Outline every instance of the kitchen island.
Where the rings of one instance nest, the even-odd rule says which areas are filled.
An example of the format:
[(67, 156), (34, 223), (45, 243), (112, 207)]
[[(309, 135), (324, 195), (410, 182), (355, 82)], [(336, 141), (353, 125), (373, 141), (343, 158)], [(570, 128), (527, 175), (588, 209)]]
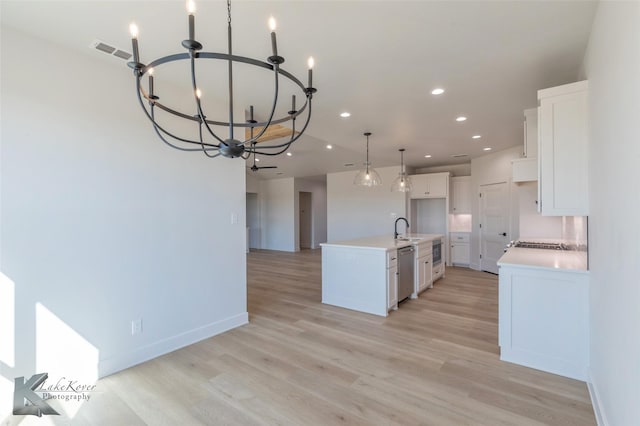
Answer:
[(589, 277), (586, 251), (552, 250), (512, 247), (498, 260), (499, 269), (499, 333), (500, 359), (568, 377), (586, 381), (589, 361), (588, 311), (589, 303)]
[[(387, 317), (389, 310), (397, 308), (398, 301), (397, 292), (397, 250), (411, 246), (417, 247), (417, 253), (435, 239), (444, 237), (437, 234), (409, 234), (397, 239), (387, 235), (320, 244), (322, 248), (322, 303)], [(414, 289), (411, 297), (417, 297), (418, 290)], [(431, 276), (431, 271), (429, 262), (429, 281)]]

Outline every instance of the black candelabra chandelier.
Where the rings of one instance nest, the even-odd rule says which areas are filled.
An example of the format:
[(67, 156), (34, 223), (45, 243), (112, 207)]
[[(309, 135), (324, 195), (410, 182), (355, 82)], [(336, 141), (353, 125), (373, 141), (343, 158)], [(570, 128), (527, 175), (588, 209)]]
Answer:
[[(188, 52), (175, 54), (162, 57), (145, 64), (140, 61), (138, 42), (138, 27), (132, 23), (130, 29), (132, 38), (133, 60), (127, 64), (133, 69), (136, 82), (136, 91), (139, 102), (145, 114), (151, 122), (158, 137), (169, 146), (184, 151), (200, 151), (212, 158), (222, 155), (230, 158), (241, 157), (247, 159), (251, 154), (276, 155), (284, 153), (305, 132), (311, 117), (312, 96), (318, 90), (312, 86), (314, 59), (309, 57), (308, 83), (306, 87), (294, 76), (279, 66), (285, 61), (283, 57), (278, 55), (275, 28), (275, 20), (272, 16), (269, 21), (271, 32), (272, 55), (267, 58), (267, 62), (233, 54), (232, 45), (231, 10), (230, 0), (227, 0), (227, 53), (202, 52), (202, 43), (195, 40), (195, 3), (190, 0), (187, 2), (188, 18), (188, 39), (182, 41), (182, 45)], [(233, 110), (234, 97), (233, 90), (233, 63), (242, 63), (273, 71), (274, 85), (274, 95), (272, 105), (266, 121), (260, 122), (254, 119), (252, 105), (249, 118), (243, 122), (234, 121)], [(197, 82), (196, 63), (205, 59), (227, 61), (228, 95), (228, 121), (219, 121), (208, 119), (204, 113), (201, 101), (202, 94)], [(182, 112), (162, 103), (154, 86), (154, 70), (161, 65), (182, 60), (189, 61), (192, 93), (196, 113)], [(296, 110), (296, 96), (292, 95), (291, 110), (283, 117), (275, 117), (279, 88), (280, 77), (286, 78), (301, 90), (305, 100), (300, 108)], [(191, 121), (197, 126), (198, 138), (178, 136), (161, 125), (156, 117), (157, 108), (179, 118)], [(269, 144), (260, 141), (270, 126), (291, 122), (291, 136), (281, 143)], [(234, 133), (235, 128), (250, 129), (249, 136), (243, 141), (236, 139)], [(228, 137), (224, 138), (213, 132), (216, 126), (228, 127)], [(296, 132), (296, 120), (305, 110), (304, 125)], [(147, 90), (143, 89), (142, 78), (148, 76)]]

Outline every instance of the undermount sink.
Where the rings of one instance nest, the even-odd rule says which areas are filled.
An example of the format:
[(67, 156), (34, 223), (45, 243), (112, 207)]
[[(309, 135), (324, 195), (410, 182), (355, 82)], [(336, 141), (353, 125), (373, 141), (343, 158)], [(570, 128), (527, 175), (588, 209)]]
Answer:
[(422, 238), (416, 237), (400, 237), (396, 238), (396, 241), (409, 242), (418, 241), (422, 240)]

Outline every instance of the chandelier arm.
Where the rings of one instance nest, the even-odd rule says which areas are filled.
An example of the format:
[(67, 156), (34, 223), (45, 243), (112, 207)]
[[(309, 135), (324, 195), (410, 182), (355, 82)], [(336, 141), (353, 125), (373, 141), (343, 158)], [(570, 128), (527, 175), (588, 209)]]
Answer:
[(285, 143), (277, 145), (263, 146), (259, 148), (264, 149), (274, 149), (278, 148), (285, 147), (284, 151), (278, 152), (278, 154), (271, 154), (263, 152), (255, 151), (260, 154), (269, 155), (278, 155), (287, 150), (290, 145), (294, 142), (298, 140), (304, 133), (310, 121), (312, 108), (311, 107), (311, 99), (309, 99), (308, 104), (308, 112), (306, 120), (304, 125), (300, 132), (293, 138), (289, 141)]
[[(197, 109), (199, 116), (199, 122), (201, 123), (204, 121), (205, 126), (210, 134), (217, 140), (222, 144), (227, 145), (224, 141), (213, 132), (205, 120), (205, 115), (203, 112), (200, 99), (197, 95), (197, 88), (195, 72), (195, 54), (190, 56), (191, 72), (191, 76), (193, 92), (196, 102)], [(199, 137), (202, 143), (202, 136)], [(200, 128), (201, 131), (201, 125)]]
[(265, 125), (262, 128), (260, 132), (256, 136), (252, 136), (249, 140), (244, 141), (242, 144), (244, 145), (248, 143), (253, 143), (257, 141), (266, 131), (269, 125), (271, 125), (275, 111), (277, 103), (279, 90), (279, 77), (278, 79), (279, 71), (279, 65), (275, 63), (274, 68), (274, 74), (275, 78), (274, 87), (274, 98), (269, 118)]
[(205, 147), (205, 144), (203, 143), (202, 132), (202, 122), (200, 122), (199, 127), (199, 136), (201, 143), (202, 150), (205, 155), (210, 158), (214, 158), (220, 155), (219, 151), (217, 154), (212, 155), (207, 152), (208, 151)]
[[(196, 52), (194, 57), (198, 58), (215, 59), (230, 60), (271, 70), (274, 70), (274, 65), (248, 57), (211, 52)], [(183, 60), (190, 59), (189, 53), (180, 53), (166, 56), (155, 60), (139, 70), (140, 78), (152, 68), (156, 68), (163, 64)], [(177, 111), (158, 102), (155, 102), (156, 106), (167, 112), (182, 118), (194, 121), (199, 121), (199, 118)], [(299, 79), (287, 71), (278, 67), (278, 74), (283, 76), (295, 84), (306, 94), (306, 89)], [(245, 128), (253, 126), (265, 126), (267, 122), (261, 122), (257, 123), (234, 123), (234, 127), (240, 127)], [(211, 120), (205, 119), (207, 124), (219, 126), (228, 126), (229, 122)], [(291, 120), (291, 116), (287, 116), (282, 118), (271, 120), (270, 124), (281, 124)], [(308, 103), (306, 102), (297, 112), (294, 116), (297, 117), (303, 113)]]
[[(142, 98), (143, 93), (140, 84), (140, 80), (138, 77), (136, 80), (137, 94), (138, 99), (142, 109), (149, 120), (151, 121), (154, 128), (163, 141), (172, 147), (180, 150), (189, 151), (198, 151), (202, 148), (192, 149), (188, 149), (179, 147), (169, 142), (160, 135), (160, 131), (161, 132), (174, 139), (185, 143), (196, 144), (201, 145), (201, 142), (192, 141), (190, 140), (178, 137), (167, 131), (155, 121), (155, 114), (153, 114), (153, 106), (155, 103), (145, 95), (143, 96), (152, 103), (151, 110), (151, 114), (144, 105)], [(219, 146), (214, 144), (204, 144), (207, 146), (211, 147), (211, 151), (219, 148)]]

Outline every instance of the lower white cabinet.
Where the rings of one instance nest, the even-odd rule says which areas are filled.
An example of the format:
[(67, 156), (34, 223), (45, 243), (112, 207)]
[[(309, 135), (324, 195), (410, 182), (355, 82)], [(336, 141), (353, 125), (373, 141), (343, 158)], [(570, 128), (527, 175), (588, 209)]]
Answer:
[(443, 261), (440, 262), (440, 263), (436, 265), (432, 265), (432, 282), (434, 282), (438, 279), (444, 277), (445, 271), (445, 266)]
[(451, 233), (450, 236), (451, 245), (451, 249), (450, 254), (451, 264), (455, 265), (464, 266), (469, 266), (470, 262), (470, 256), (469, 233)]
[(420, 293), (428, 288), (432, 287), (432, 259), (430, 255), (426, 255), (416, 259), (416, 263), (417, 273), (418, 278), (416, 286), (417, 288), (416, 293)]
[(423, 243), (416, 245), (414, 271), (415, 269), (415, 279), (414, 277), (415, 287), (414, 293), (411, 297), (415, 298), (421, 292), (428, 288), (432, 287), (432, 241), (428, 241)]
[(502, 265), (499, 271), (499, 333), (500, 359), (579, 380), (586, 381), (589, 361), (588, 309), (589, 305), (589, 272), (580, 272)]
[(397, 286), (398, 288), (398, 269), (397, 265), (392, 266), (387, 269), (387, 309), (389, 310), (393, 309), (397, 309), (398, 305)]

